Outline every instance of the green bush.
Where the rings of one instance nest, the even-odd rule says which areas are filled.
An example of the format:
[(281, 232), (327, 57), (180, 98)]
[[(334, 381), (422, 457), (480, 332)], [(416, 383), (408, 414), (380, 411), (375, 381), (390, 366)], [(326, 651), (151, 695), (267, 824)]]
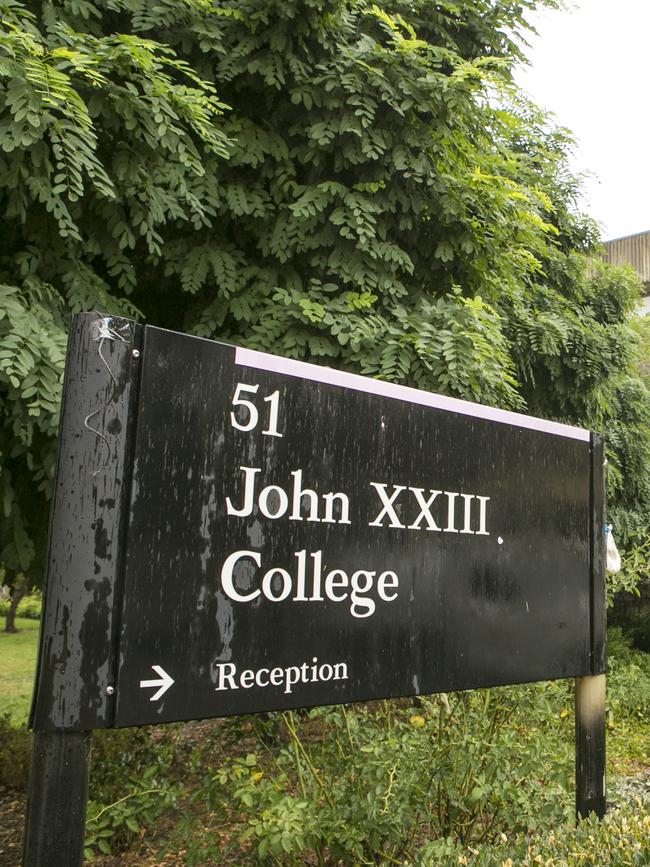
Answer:
[[(145, 829), (155, 839), (158, 819), (188, 798), (191, 803), (174, 834), (188, 865), (276, 863), (285, 866), (311, 864), (398, 864), (425, 867), (465, 864), (475, 867), (649, 865), (650, 816), (647, 806), (625, 806), (600, 823), (590, 820), (573, 826), (573, 681), (554, 682), (352, 706), (231, 718), (206, 729), (192, 742), (183, 725), (93, 732), (86, 858), (127, 850)], [(645, 732), (650, 715), (650, 656), (635, 650), (620, 630), (610, 630), (609, 712), (624, 725), (610, 728), (610, 743), (618, 749), (629, 732)], [(0, 783), (17, 788), (25, 787), (31, 737), (0, 717)]]
[[(416, 705), (403, 699), (349, 707), (317, 708), (308, 712), (271, 714), (264, 720), (229, 720), (233, 732), (239, 725), (239, 752), (227, 748), (219, 766), (208, 768), (214, 757), (204, 750), (198, 763), (207, 773), (192, 795), (202, 818), (209, 814), (220, 833), (214, 834), (204, 819), (186, 821), (187, 864), (221, 863), (226, 854), (237, 863), (278, 863), (286, 866), (310, 863), (443, 865), (447, 864), (496, 865), (650, 864), (645, 848), (637, 848), (649, 821), (626, 808), (600, 825), (588, 821), (574, 828), (574, 747), (573, 680), (419, 698)], [(616, 754), (615, 767), (628, 767), (642, 752), (650, 709), (650, 656), (635, 650), (620, 630), (611, 630), (608, 706), (611, 751)], [(228, 845), (224, 847), (222, 828), (228, 828)]]
[(159, 769), (170, 769), (174, 761), (176, 726), (162, 726), (93, 731), (91, 755), (90, 798), (98, 803), (107, 803), (123, 796), (128, 785), (127, 781), (133, 779), (140, 780), (149, 768), (155, 766)]
[[(25, 596), (19, 603), (17, 609), (16, 616), (31, 619), (40, 619), (42, 607), (42, 592), (35, 588), (31, 593)], [(11, 605), (11, 598), (0, 599), (0, 616), (5, 617)]]
[(638, 803), (608, 814), (602, 822), (592, 817), (575, 826), (567, 823), (554, 830), (532, 837), (522, 836), (510, 842), (504, 834), (497, 844), (463, 849), (448, 838), (424, 844), (413, 863), (414, 867), (456, 867), (463, 865), (470, 867), (568, 867), (645, 867), (650, 863), (650, 813), (648, 804)]
[[(570, 782), (573, 772), (573, 747), (568, 731), (568, 713), (563, 713), (568, 697), (566, 683), (554, 683), (421, 698), (415, 708), (403, 700), (369, 705), (313, 709), (302, 720), (290, 712), (280, 715), (288, 742), (269, 753), (268, 747), (235, 759), (208, 774), (194, 797), (233, 828), (232, 845), (247, 848), (251, 857), (276, 859), (281, 864), (328, 863), (404, 863), (415, 858), (419, 840), (450, 837), (459, 847), (496, 841), (505, 827), (509, 834), (529, 833), (542, 826), (561, 824), (574, 813)], [(217, 859), (224, 842), (192, 832), (187, 862), (195, 866)]]
[(608, 631), (608, 712), (610, 721), (622, 717), (638, 719), (650, 723), (650, 654), (633, 649), (631, 639), (618, 628), (613, 628)]
[(9, 714), (2, 714), (0, 718), (0, 785), (21, 791), (25, 791), (27, 787), (31, 750), (31, 734), (27, 731), (25, 726), (17, 726), (13, 725)]
[(176, 802), (182, 778), (181, 767), (184, 758), (178, 736), (179, 726), (161, 726), (98, 731), (93, 732), (91, 769), (86, 827), (85, 858), (90, 861), (97, 854), (107, 854), (125, 851), (134, 840), (142, 828), (150, 827), (158, 816)]
[(145, 769), (138, 778), (133, 777), (128, 780), (128, 793), (109, 804), (101, 804), (89, 799), (86, 824), (85, 851), (85, 860), (92, 860), (95, 854), (109, 854), (126, 850), (142, 829), (151, 827), (156, 818), (165, 810), (175, 804), (179, 789), (178, 785), (170, 782), (164, 765), (156, 763)]

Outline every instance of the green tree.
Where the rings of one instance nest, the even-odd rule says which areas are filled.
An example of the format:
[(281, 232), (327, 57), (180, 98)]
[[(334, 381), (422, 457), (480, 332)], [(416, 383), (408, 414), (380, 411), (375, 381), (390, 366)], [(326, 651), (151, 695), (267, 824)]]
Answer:
[[(68, 318), (74, 312), (93, 309), (133, 316), (142, 315), (129, 298), (137, 276), (135, 263), (144, 268), (159, 259), (163, 239), (158, 229), (168, 221), (197, 228), (214, 212), (210, 163), (227, 155), (228, 140), (218, 123), (223, 108), (212, 88), (168, 47), (133, 33), (113, 31), (100, 34), (85, 25), (75, 30), (59, 4), (25, 4), (3, 0), (0, 4), (0, 206), (3, 226), (0, 247), (0, 442), (2, 513), (0, 520), (0, 562), (11, 585), (19, 571), (38, 584), (42, 576), (50, 487), (54, 470), (56, 433)], [(98, 16), (98, 11), (83, 3), (73, 5), (82, 23)]]
[(380, 0), (184, 0), (173, 2), (61, 0), (39, 4), (0, 0), (0, 204), (5, 232), (0, 248), (3, 308), (0, 375), (3, 520), (0, 558), (9, 570), (43, 568), (39, 512), (52, 477), (54, 432), (67, 314), (84, 308), (144, 317), (145, 321), (506, 407), (620, 432), (611, 451), (619, 508), (647, 514), (648, 476), (640, 461), (649, 441), (646, 421), (629, 425), (622, 408), (632, 393), (641, 419), (649, 403), (644, 385), (630, 382), (638, 341), (626, 320), (639, 293), (630, 276), (595, 262), (596, 228), (575, 209), (577, 183), (566, 169), (571, 139), (518, 93), (510, 77), (526, 31), (524, 12), (554, 0)]

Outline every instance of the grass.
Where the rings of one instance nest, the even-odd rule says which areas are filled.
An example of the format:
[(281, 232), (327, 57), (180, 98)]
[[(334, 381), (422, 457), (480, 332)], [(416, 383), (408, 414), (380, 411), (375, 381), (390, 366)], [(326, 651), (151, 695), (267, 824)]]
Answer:
[(39, 628), (39, 621), (25, 618), (16, 618), (16, 627), (20, 630), (16, 633), (0, 632), (0, 715), (8, 713), (16, 725), (25, 724), (28, 717), (34, 680)]

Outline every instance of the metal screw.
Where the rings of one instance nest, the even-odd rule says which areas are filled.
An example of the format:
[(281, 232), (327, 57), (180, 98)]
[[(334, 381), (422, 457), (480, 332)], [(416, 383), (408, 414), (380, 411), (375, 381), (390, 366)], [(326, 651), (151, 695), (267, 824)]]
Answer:
[(136, 349), (135, 348), (132, 352), (132, 357), (136, 359), (140, 357), (140, 351)]
[(112, 686), (107, 686), (106, 689), (106, 693), (109, 697), (110, 696), (114, 695), (115, 691), (115, 688)]

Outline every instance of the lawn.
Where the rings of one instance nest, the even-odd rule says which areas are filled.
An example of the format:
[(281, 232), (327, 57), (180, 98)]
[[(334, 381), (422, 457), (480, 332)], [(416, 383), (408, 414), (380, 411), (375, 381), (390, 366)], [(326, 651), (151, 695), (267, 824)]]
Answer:
[(9, 713), (14, 723), (19, 724), (27, 722), (33, 686), (38, 639), (39, 621), (25, 618), (16, 618), (16, 625), (19, 631), (15, 633), (0, 632), (0, 715)]

